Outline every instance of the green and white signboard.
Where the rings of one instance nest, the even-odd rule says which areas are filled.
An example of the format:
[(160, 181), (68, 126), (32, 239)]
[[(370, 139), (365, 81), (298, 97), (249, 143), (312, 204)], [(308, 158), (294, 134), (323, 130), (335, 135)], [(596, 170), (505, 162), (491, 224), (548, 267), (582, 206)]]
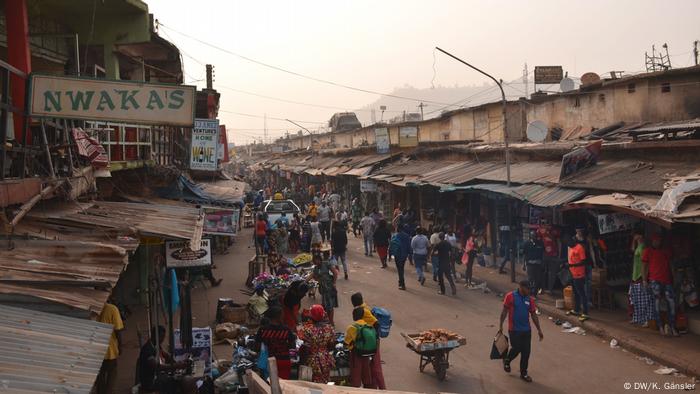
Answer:
[(121, 81), (39, 75), (33, 74), (31, 78), (30, 93), (30, 116), (35, 117), (66, 118), (71, 119), (97, 120), (143, 124), (193, 127), (196, 87), (183, 85), (143, 83), (136, 81)]

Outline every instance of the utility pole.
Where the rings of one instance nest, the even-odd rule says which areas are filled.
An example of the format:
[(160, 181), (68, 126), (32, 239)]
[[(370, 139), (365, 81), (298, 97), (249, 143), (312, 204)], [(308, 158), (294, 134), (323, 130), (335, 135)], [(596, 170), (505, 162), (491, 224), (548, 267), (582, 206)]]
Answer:
[(527, 63), (526, 62), (524, 66), (523, 77), (523, 81), (525, 88), (525, 98), (527, 99), (529, 94), (528, 71)]
[(264, 129), (263, 127), (264, 133), (264, 144), (266, 144), (268, 139), (267, 136), (267, 127), (266, 116), (266, 112), (264, 115)]
[(489, 74), (476, 67), (436, 46), (437, 50), (454, 59), (464, 64), (494, 81), (500, 89), (502, 97), (502, 105), (503, 127), (505, 147), (506, 171), (507, 181), (507, 185), (509, 188), (511, 183), (510, 172), (510, 153), (509, 146), (507, 129), (506, 106), (507, 105), (506, 98), (502, 85), (502, 81), (498, 80)]
[(698, 45), (700, 44), (700, 40), (695, 40), (694, 43), (694, 48), (693, 50), (695, 63), (696, 67), (699, 63), (699, 54)]
[(427, 106), (427, 105), (422, 102), (417, 106), (420, 108), (421, 118), (421, 120), (424, 120), (424, 113), (423, 108)]

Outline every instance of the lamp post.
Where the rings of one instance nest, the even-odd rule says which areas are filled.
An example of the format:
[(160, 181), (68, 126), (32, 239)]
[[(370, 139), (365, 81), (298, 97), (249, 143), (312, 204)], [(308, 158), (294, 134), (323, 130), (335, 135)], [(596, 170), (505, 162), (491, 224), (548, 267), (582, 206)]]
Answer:
[(462, 63), (480, 73), (486, 76), (495, 82), (501, 91), (502, 101), (502, 107), (503, 125), (505, 148), (506, 168), (507, 186), (510, 187), (511, 180), (510, 179), (510, 153), (509, 146), (507, 129), (506, 106), (507, 105), (505, 93), (501, 82), (489, 74), (463, 60), (438, 47), (434, 47), (439, 51), (452, 58)]
[(299, 127), (307, 132), (311, 137), (310, 145), (312, 158), (312, 164), (315, 168), (315, 159), (313, 143), (314, 143), (313, 136), (314, 134), (309, 130), (303, 126), (289, 119), (284, 119), (287, 121)]

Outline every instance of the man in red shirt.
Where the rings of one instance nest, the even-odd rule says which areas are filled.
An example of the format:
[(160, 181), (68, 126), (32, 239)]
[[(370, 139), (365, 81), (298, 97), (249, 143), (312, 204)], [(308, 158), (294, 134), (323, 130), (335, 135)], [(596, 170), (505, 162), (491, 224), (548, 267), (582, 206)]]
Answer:
[(587, 258), (585, 244), (585, 240), (581, 232), (577, 231), (575, 238), (572, 240), (572, 244), (568, 249), (568, 264), (573, 280), (573, 287), (575, 299), (575, 309), (566, 313), (569, 315), (574, 315), (579, 316), (579, 320), (582, 322), (589, 319), (588, 312), (588, 297), (586, 289), (586, 272)]
[[(679, 336), (678, 332), (675, 327), (676, 313), (676, 307), (671, 268), (670, 262), (671, 256), (671, 251), (666, 248), (662, 248), (661, 235), (654, 235), (652, 238), (652, 244), (650, 248), (646, 248), (642, 255), (642, 277), (645, 288), (650, 284), (653, 293), (655, 297), (655, 314), (657, 325), (661, 334), (668, 335)], [(668, 324), (664, 326), (661, 321), (660, 314), (660, 307), (662, 294), (664, 296), (668, 305)]]

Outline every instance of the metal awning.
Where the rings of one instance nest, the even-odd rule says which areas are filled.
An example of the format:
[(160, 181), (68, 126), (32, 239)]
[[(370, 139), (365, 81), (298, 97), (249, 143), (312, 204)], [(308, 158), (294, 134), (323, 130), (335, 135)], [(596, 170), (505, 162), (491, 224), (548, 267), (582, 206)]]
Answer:
[(484, 191), (503, 195), (520, 200), (532, 205), (543, 207), (554, 207), (563, 205), (573, 201), (585, 195), (586, 191), (578, 189), (567, 189), (555, 186), (546, 186), (534, 184), (507, 187), (509, 186), (502, 184), (476, 184), (474, 185), (443, 187), (440, 192), (459, 191)]
[(111, 325), (88, 320), (69, 317), (0, 305), (0, 383), (3, 387), (2, 391), (17, 393), (82, 393), (89, 394), (95, 382), (109, 344), (113, 329)]
[(203, 217), (199, 208), (165, 205), (99, 201), (87, 203), (58, 203), (46, 204), (32, 210), (26, 215), (37, 221), (57, 224), (68, 223), (100, 231), (104, 229), (134, 228), (141, 234), (173, 239), (190, 240), (200, 240), (202, 235)]
[(345, 172), (340, 174), (341, 175), (345, 175), (359, 177), (363, 177), (368, 175), (372, 170), (373, 166), (365, 166), (367, 167), (362, 167), (351, 169)]
[(128, 262), (127, 250), (118, 246), (95, 242), (40, 240), (12, 240), (12, 249), (0, 249), (0, 303), (21, 306), (25, 304), (44, 305), (41, 310), (65, 310), (68, 306), (74, 315), (86, 316), (99, 313)]

